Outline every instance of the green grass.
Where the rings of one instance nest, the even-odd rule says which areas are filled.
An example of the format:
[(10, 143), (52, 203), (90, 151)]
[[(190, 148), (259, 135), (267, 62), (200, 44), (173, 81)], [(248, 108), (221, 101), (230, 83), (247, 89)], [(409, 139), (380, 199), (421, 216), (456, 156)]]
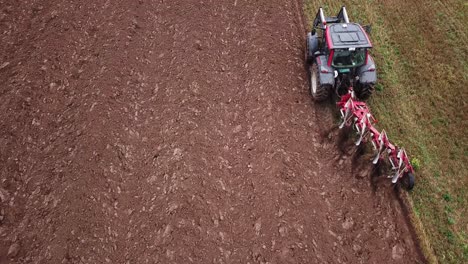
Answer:
[[(342, 3), (346, 5), (351, 20), (372, 25), (373, 55), (377, 64), (379, 83), (370, 102), (373, 113), (379, 121), (378, 128), (386, 130), (391, 140), (407, 150), (417, 168), (416, 188), (408, 195), (414, 212), (412, 220), (421, 240), (422, 249), (430, 262), (453, 263), (468, 262), (467, 237), (468, 230), (467, 203), (468, 180), (465, 176), (468, 153), (466, 129), (468, 125), (466, 116), (468, 88), (467, 73), (468, 33), (464, 26), (468, 5), (463, 1), (458, 0), (434, 1), (409, 0), (391, 1), (379, 1), (375, 0), (338, 2), (330, 0), (321, 2), (327, 14), (336, 15)], [(319, 8), (319, 1), (306, 1), (305, 10), (310, 22)]]

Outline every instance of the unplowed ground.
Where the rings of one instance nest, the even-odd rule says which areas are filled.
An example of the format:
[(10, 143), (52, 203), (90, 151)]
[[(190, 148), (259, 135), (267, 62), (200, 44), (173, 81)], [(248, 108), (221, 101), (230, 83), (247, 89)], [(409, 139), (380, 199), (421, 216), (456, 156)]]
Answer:
[(413, 263), (422, 261), (398, 198), (386, 179), (370, 178), (367, 161), (355, 160), (350, 147), (343, 151), (336, 132), (326, 133), (333, 125), (333, 108), (312, 103), (307, 91), (302, 49), (304, 33), (300, 2), (275, 0), (265, 1), (223, 0), (201, 1), (55, 1), (0, 1), (1, 58), (0, 81), (0, 196), (1, 202), (0, 263)]

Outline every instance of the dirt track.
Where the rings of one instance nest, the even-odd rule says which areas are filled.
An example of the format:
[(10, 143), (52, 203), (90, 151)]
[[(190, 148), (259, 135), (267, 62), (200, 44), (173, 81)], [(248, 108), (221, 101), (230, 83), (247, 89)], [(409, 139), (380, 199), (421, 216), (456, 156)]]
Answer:
[(208, 1), (75, 1), (23, 1), (20, 6), (14, 1), (0, 1), (1, 62), (0, 77), (0, 192), (1, 206), (0, 243), (0, 263), (414, 263), (421, 260), (397, 197), (386, 180), (371, 181), (364, 167), (358, 167), (349, 154), (342, 154), (336, 144), (335, 134), (322, 138), (323, 132), (332, 126), (332, 110), (312, 103), (307, 92), (302, 52), (304, 35), (300, 13), (302, 5), (291, 1), (212, 0)]

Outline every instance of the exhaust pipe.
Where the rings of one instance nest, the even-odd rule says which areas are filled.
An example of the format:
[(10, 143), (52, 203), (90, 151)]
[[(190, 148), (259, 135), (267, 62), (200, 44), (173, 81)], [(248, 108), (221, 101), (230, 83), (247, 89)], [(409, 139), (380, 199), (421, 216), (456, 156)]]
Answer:
[(346, 23), (350, 23), (349, 20), (347, 12), (345, 7), (343, 5), (343, 15), (345, 22)]
[(321, 21), (322, 21), (322, 24), (325, 28), (326, 24), (326, 21), (324, 13), (322, 8), (320, 6), (319, 11), (319, 13)]

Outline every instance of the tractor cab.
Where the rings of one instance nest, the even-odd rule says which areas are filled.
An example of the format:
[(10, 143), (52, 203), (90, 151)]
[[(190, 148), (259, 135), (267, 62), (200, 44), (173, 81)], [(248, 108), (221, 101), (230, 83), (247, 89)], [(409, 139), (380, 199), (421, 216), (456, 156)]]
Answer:
[(349, 21), (348, 15), (344, 5), (340, 10), (337, 16), (331, 17), (326, 17), (321, 7), (313, 21), (312, 30), (308, 33), (306, 43), (306, 58), (307, 67), (310, 79), (310, 89), (314, 99), (318, 101), (322, 101), (329, 97), (334, 91), (337, 94), (346, 93), (349, 87), (353, 87), (357, 97), (363, 100), (369, 97), (374, 90), (374, 86), (377, 80), (374, 61), (368, 51), (373, 47), (367, 33), (371, 32), (369, 26), (364, 29), (361, 25)]
[(356, 68), (362, 66), (367, 62), (368, 54), (368, 49), (372, 48), (372, 45), (366, 33), (360, 25), (353, 23), (336, 23), (338, 24), (333, 24), (328, 27), (325, 32), (326, 46), (329, 50), (325, 51), (329, 53), (329, 65), (341, 72), (345, 72), (352, 68)]

